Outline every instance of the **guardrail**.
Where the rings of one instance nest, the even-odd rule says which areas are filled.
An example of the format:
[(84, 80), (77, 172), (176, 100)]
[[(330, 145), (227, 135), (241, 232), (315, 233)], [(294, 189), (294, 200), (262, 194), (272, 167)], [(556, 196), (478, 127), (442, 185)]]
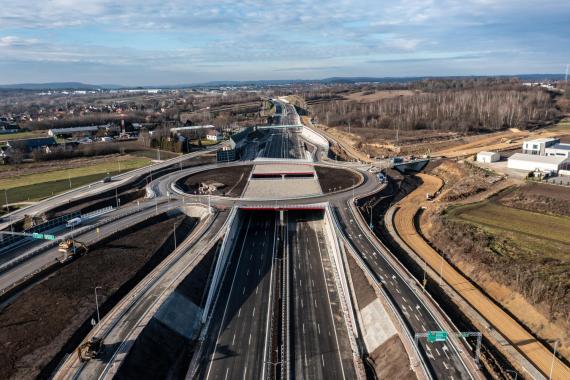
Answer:
[(331, 215), (333, 211), (329, 203), (325, 211), (325, 227), (330, 235), (329, 239), (332, 246), (329, 255), (334, 275), (335, 283), (339, 297), (341, 307), (348, 332), (356, 372), (359, 379), (365, 379), (366, 377), (364, 366), (361, 359), (362, 354), (356, 340), (359, 336), (354, 313), (354, 308), (350, 294), (350, 290), (346, 278), (346, 273), (347, 269), (344, 264), (338, 238), (333, 227), (335, 223)]
[(400, 326), (400, 331), (403, 331), (411, 345), (415, 354), (415, 356), (421, 367), (423, 375), (428, 379), (433, 379), (433, 378), (425, 362), (422, 354), (414, 343), (414, 338), (408, 326), (399, 313), (393, 303), (392, 300), (374, 274), (358, 253), (352, 244), (344, 234), (336, 213), (332, 213), (333, 219), (338, 232), (345, 245), (359, 265), (370, 279), (373, 281), (377, 289), (384, 299), (384, 303), (389, 306), (390, 310)]

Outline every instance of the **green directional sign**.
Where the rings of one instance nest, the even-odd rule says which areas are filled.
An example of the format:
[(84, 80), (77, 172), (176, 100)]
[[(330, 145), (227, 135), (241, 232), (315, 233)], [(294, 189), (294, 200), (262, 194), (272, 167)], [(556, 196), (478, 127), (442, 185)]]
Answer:
[(34, 239), (43, 239), (44, 237), (44, 235), (40, 233), (33, 233), (32, 236)]
[(448, 337), (448, 333), (445, 331), (428, 331), (427, 336), (427, 341), (431, 343), (435, 342), (446, 341)]
[(44, 239), (49, 240), (56, 240), (56, 236), (47, 234), (44, 234)]

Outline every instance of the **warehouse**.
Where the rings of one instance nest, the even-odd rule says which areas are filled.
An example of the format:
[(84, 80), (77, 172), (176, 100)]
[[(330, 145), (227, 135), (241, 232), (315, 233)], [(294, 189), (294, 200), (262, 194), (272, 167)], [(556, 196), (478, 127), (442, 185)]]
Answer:
[(533, 171), (556, 173), (565, 162), (570, 162), (570, 159), (565, 157), (553, 156), (542, 156), (531, 154), (517, 153), (508, 158), (508, 168), (512, 169), (523, 170), (528, 172)]
[(499, 154), (495, 152), (490, 152), (484, 151), (478, 153), (476, 158), (477, 162), (488, 163), (496, 162), (500, 160), (500, 158), (501, 158)]

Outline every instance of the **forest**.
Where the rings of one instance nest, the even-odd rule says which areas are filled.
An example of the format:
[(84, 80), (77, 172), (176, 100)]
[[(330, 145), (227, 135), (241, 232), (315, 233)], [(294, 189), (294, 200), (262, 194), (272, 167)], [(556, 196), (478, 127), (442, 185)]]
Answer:
[[(310, 107), (320, 122), (330, 127), (345, 126), (356, 128), (370, 128), (397, 129), (405, 131), (424, 130), (464, 132), (489, 132), (511, 128), (526, 129), (557, 120), (561, 113), (556, 107), (554, 96), (539, 88), (532, 88), (510, 83), (447, 81), (423, 81), (412, 86), (418, 92), (412, 96), (402, 96), (370, 102), (338, 100), (314, 104)], [(324, 98), (331, 98), (330, 94), (323, 94)], [(312, 99), (317, 96), (311, 93)]]

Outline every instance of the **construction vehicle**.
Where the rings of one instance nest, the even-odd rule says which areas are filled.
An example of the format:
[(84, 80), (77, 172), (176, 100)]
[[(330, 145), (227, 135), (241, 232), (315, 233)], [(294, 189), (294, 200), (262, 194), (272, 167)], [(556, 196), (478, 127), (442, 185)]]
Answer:
[(79, 358), (81, 362), (85, 362), (89, 360), (97, 357), (101, 351), (102, 347), (102, 339), (97, 337), (93, 337), (87, 341), (82, 343), (77, 349), (77, 353)]
[(57, 259), (60, 263), (64, 263), (74, 258), (87, 253), (88, 249), (87, 245), (83, 243), (73, 239), (66, 239), (59, 244), (58, 249), (59, 252), (63, 253), (63, 255)]

